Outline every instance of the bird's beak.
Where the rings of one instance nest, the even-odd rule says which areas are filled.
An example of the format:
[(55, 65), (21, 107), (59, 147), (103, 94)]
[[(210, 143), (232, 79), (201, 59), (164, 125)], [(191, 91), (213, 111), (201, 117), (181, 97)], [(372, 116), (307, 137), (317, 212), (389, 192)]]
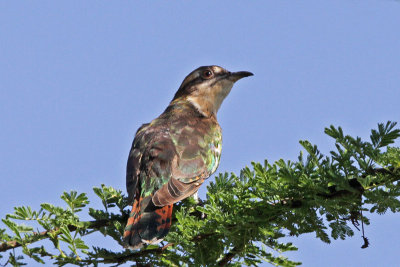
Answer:
[(253, 76), (254, 74), (250, 72), (246, 71), (241, 71), (237, 72), (231, 72), (228, 77), (228, 79), (234, 82), (235, 82), (242, 78), (250, 76)]

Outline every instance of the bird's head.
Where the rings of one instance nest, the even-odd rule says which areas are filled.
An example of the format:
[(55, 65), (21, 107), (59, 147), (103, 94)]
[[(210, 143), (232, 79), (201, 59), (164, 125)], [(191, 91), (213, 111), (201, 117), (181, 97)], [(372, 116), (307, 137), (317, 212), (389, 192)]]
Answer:
[(208, 117), (216, 114), (221, 105), (222, 102), (229, 93), (234, 83), (240, 79), (246, 77), (253, 75), (251, 72), (243, 71), (235, 72), (231, 72), (221, 67), (213, 65), (215, 66), (206, 66), (200, 67), (190, 73), (184, 80), (175, 95), (173, 100), (184, 99), (192, 103), (201, 114)]

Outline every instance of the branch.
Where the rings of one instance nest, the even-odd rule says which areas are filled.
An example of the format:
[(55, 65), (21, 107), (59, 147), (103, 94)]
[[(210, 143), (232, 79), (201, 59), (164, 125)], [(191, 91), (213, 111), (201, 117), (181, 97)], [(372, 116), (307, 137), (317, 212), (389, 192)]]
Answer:
[[(51, 234), (55, 234), (57, 235), (61, 234), (60, 229), (58, 228), (53, 228), (55, 229), (38, 232), (34, 232), (32, 236), (25, 238), (23, 243), (28, 244), (42, 240), (50, 237)], [(111, 224), (112, 220), (99, 220), (95, 221), (91, 221), (83, 222), (85, 226), (86, 225), (87, 225), (87, 229), (98, 229), (102, 227), (108, 226)], [(9, 242), (4, 242), (0, 244), (0, 252), (2, 252), (22, 246), (22, 244), (16, 241), (7, 241)], [(69, 225), (67, 226), (70, 232), (76, 231), (78, 228), (73, 225)]]
[(233, 248), (226, 254), (225, 255), (218, 263), (218, 266), (224, 266), (230, 262), (236, 254), (240, 252), (240, 251), (238, 247), (235, 247)]
[(170, 243), (158, 248), (143, 250), (129, 254), (130, 255), (123, 255), (119, 257), (114, 257), (111, 259), (96, 260), (97, 263), (116, 263), (119, 265), (131, 260), (134, 260), (140, 257), (142, 257), (150, 254), (154, 254), (158, 255), (163, 253), (168, 247), (173, 246), (176, 244)]

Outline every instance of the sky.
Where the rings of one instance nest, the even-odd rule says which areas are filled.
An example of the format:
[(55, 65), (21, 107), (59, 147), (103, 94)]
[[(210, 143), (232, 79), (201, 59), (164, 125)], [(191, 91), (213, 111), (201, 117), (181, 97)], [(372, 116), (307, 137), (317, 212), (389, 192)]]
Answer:
[[(104, 184), (125, 191), (125, 170), (127, 157), (136, 129), (159, 115), (166, 107), (186, 75), (201, 65), (219, 65), (232, 71), (251, 70), (255, 75), (238, 82), (222, 105), (218, 117), (223, 133), (223, 152), (218, 172), (237, 172), (252, 161), (296, 159), (301, 148), (298, 141), (306, 139), (319, 146), (323, 154), (328, 154), (334, 142), (322, 132), (329, 125), (343, 126), (345, 133), (366, 138), (378, 122), (399, 121), (400, 77), (400, 2), (387, 0), (315, 0), (291, 1), (287, 0), (261, 1), (41, 1), (0, 1), (0, 186), (1, 190), (0, 217), (12, 211), (14, 206), (27, 205), (37, 209), (42, 202), (63, 205), (59, 197), (63, 191), (87, 192), (94, 207), (101, 207), (91, 188)], [(360, 232), (352, 238), (327, 245), (316, 239), (314, 234), (288, 239), (300, 249), (285, 255), (308, 266), (398, 266), (400, 262), (398, 255), (400, 234), (398, 228), (399, 214), (388, 213), (383, 216), (370, 215), (371, 225), (365, 227), (371, 246), (361, 250), (362, 240)], [(105, 241), (100, 237), (91, 240), (97, 244)], [(200, 197), (205, 197), (206, 185), (200, 191)], [(118, 248), (110, 239), (108, 246)], [(29, 266), (37, 266), (31, 260)]]

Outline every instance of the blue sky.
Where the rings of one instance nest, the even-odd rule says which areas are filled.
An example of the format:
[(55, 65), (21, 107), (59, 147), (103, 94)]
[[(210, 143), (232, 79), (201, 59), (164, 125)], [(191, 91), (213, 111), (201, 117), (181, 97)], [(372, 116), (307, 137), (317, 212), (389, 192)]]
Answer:
[[(1, 218), (16, 205), (28, 205), (37, 208), (42, 201), (61, 205), (60, 195), (64, 191), (88, 192), (95, 206), (99, 204), (91, 192), (92, 188), (103, 183), (125, 191), (125, 163), (135, 131), (142, 123), (150, 121), (164, 110), (185, 76), (198, 66), (216, 64), (233, 71), (244, 70), (253, 72), (255, 76), (239, 81), (221, 107), (218, 118), (223, 130), (223, 154), (218, 172), (237, 172), (252, 161), (295, 159), (301, 149), (298, 140), (307, 139), (317, 144), (326, 155), (334, 144), (323, 132), (324, 126), (341, 125), (347, 133), (368, 138), (369, 132), (378, 122), (399, 121), (400, 77), (400, 2), (385, 0), (277, 1), (154, 1), (150, 2), (100, 1), (0, 1), (0, 187), (2, 191), (0, 211)], [(310, 235), (291, 239), (300, 250), (286, 255), (309, 266), (398, 266), (399, 237), (398, 224), (400, 215), (388, 213), (384, 216), (371, 215), (371, 225), (365, 229), (372, 246), (362, 251), (360, 234), (345, 241), (335, 241), (329, 246)], [(206, 189), (204, 185), (200, 193), (204, 197)], [(115, 247), (112, 240), (106, 246)], [(104, 242), (101, 237), (93, 242)]]

